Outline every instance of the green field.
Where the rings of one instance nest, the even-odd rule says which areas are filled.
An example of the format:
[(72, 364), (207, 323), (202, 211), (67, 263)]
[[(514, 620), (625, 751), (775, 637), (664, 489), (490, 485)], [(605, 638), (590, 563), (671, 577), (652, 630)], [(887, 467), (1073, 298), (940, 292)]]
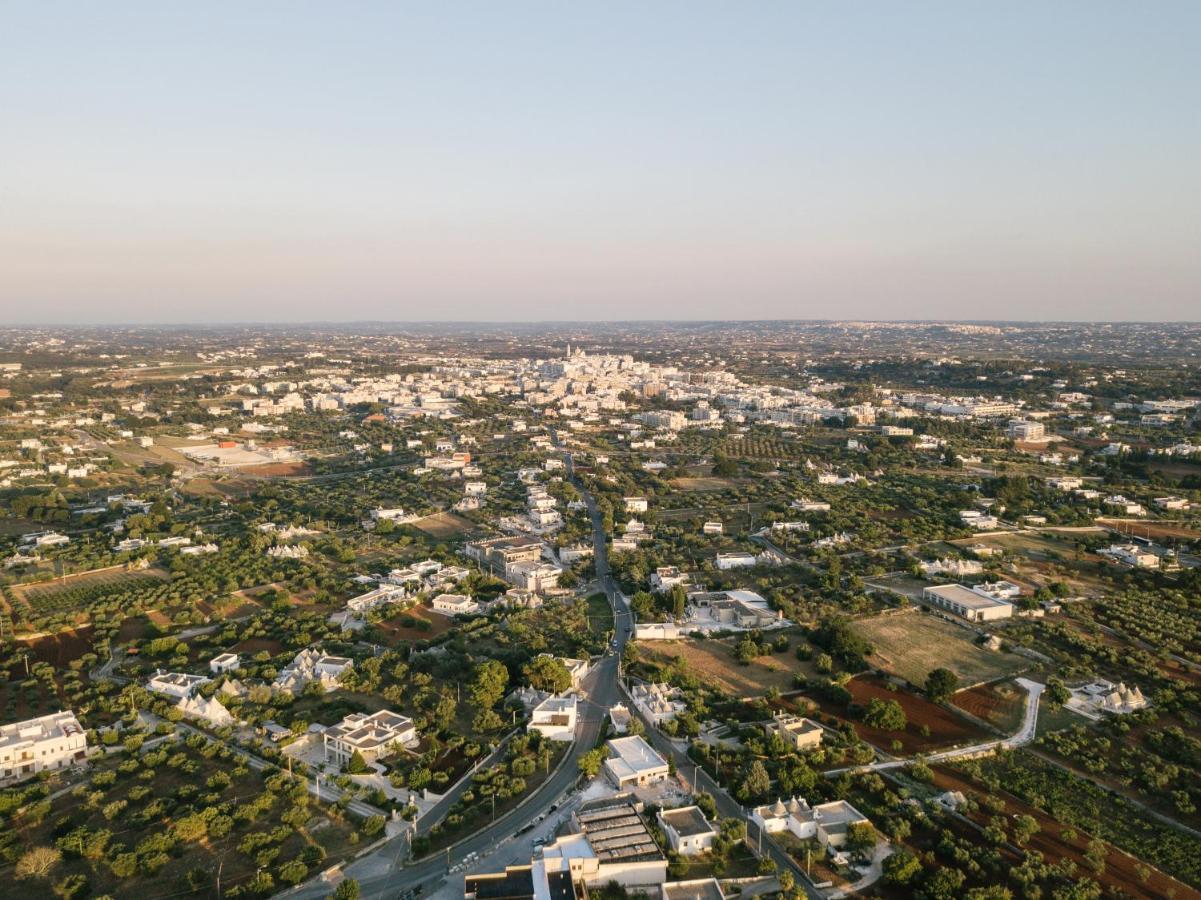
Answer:
[(1010, 676), (1026, 668), (1028, 663), (1020, 657), (1011, 654), (985, 650), (973, 644), (969, 631), (946, 621), (916, 612), (855, 621), (852, 626), (854, 631), (870, 643), (874, 652), (868, 659), (869, 664), (895, 674), (916, 685), (923, 684), (928, 673), (937, 667), (946, 667), (958, 675), (961, 688)]

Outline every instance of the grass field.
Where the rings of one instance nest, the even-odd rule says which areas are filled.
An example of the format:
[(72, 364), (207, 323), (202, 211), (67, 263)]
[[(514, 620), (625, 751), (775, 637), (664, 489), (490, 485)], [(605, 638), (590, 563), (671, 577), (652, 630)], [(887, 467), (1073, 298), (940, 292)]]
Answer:
[(969, 631), (929, 615), (912, 612), (856, 621), (851, 627), (870, 643), (874, 651), (868, 658), (868, 663), (898, 676), (915, 685), (923, 685), (930, 670), (940, 667), (948, 668), (958, 676), (962, 686), (966, 687), (1011, 676), (1028, 666), (1020, 657), (982, 649), (973, 643)]
[(689, 671), (696, 673), (709, 685), (735, 697), (760, 696), (773, 687), (783, 691), (793, 690), (794, 675), (799, 672), (807, 676), (816, 674), (811, 664), (797, 660), (791, 646), (788, 652), (759, 657), (744, 666), (733, 658), (733, 641), (708, 639), (702, 640), (640, 642), (636, 645), (641, 659), (652, 664), (665, 664), (676, 658), (683, 658)]

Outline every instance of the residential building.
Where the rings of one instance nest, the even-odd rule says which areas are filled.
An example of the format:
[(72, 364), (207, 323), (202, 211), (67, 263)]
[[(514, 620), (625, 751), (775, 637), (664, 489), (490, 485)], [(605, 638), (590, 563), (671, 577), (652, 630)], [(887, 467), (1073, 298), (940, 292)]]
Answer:
[(215, 674), (222, 674), (227, 672), (234, 671), (240, 668), (240, 658), (237, 653), (227, 652), (223, 652), (209, 661), (210, 671)]
[(779, 713), (763, 726), (767, 736), (779, 735), (790, 748), (797, 750), (811, 750), (822, 746), (823, 729), (819, 724), (807, 718), (787, 713)]
[(533, 708), (527, 730), (535, 731), (552, 740), (569, 741), (574, 739), (576, 730), (578, 699), (574, 696), (550, 696)]
[(723, 523), (719, 521), (706, 521), (702, 527), (702, 533), (706, 535), (719, 535), (723, 534), (724, 528)]
[(1026, 442), (1037, 442), (1044, 441), (1046, 437), (1046, 429), (1044, 423), (1024, 420), (1010, 420), (1007, 429), (1007, 436), (1014, 440)]
[(60, 770), (72, 765), (84, 765), (87, 755), (87, 740), (86, 733), (72, 711), (62, 711), (12, 724), (0, 725), (0, 785), (7, 786), (32, 777), (43, 771)]
[(671, 850), (683, 856), (696, 856), (711, 850), (717, 833), (713, 826), (696, 805), (667, 810), (660, 810), (657, 817)]
[(155, 674), (148, 682), (146, 686), (147, 690), (179, 699), (189, 698), (202, 684), (210, 682), (210, 677), (183, 673), (168, 673), (158, 669)]
[(343, 657), (330, 656), (316, 649), (310, 648), (299, 652), (292, 662), (278, 674), (273, 684), (276, 689), (290, 693), (298, 693), (311, 681), (319, 681), (326, 690), (336, 689), (344, 673), (353, 667), (353, 660)]
[(234, 724), (235, 720), (233, 716), (229, 711), (216, 697), (206, 698), (198, 694), (180, 699), (176, 706), (186, 718), (200, 719), (215, 727), (222, 727)]
[(677, 714), (686, 710), (686, 704), (679, 699), (681, 693), (679, 689), (666, 683), (634, 683), (629, 690), (631, 700), (638, 711), (647, 719), (657, 726), (668, 720), (673, 719)]
[(787, 830), (801, 840), (816, 839), (821, 846), (836, 849), (845, 845), (849, 827), (856, 824), (869, 824), (869, 820), (848, 802), (840, 800), (811, 807), (805, 800), (794, 798), (787, 801), (781, 801), (756, 808), (752, 811), (751, 819), (768, 833), (776, 833)]
[(1158, 568), (1160, 564), (1160, 557), (1146, 549), (1136, 544), (1115, 544), (1098, 552), (1112, 559), (1116, 562), (1136, 568)]
[(356, 713), (346, 716), (339, 724), (325, 729), (323, 736), (326, 760), (345, 767), (355, 752), (359, 753), (368, 764), (387, 756), (404, 746), (416, 742), (417, 736), (412, 719), (387, 710), (381, 710), (370, 715)]
[(448, 616), (459, 615), (475, 615), (481, 611), (480, 604), (472, 598), (465, 595), (442, 593), (432, 599), (431, 604), (431, 610)]
[(753, 567), (758, 562), (754, 554), (743, 552), (731, 552), (729, 553), (718, 553), (715, 559), (715, 564), (719, 570), (724, 570), (745, 567)]
[(688, 574), (682, 572), (675, 566), (658, 567), (650, 577), (650, 583), (653, 590), (658, 593), (667, 593), (674, 586), (678, 584), (687, 585), (689, 578)]
[[(563, 657), (552, 657), (559, 660), (566, 668), (571, 678), (571, 688), (574, 690), (579, 690), (584, 679), (591, 670), (591, 661), (588, 659), (579, 659)], [(540, 656), (553, 656), (545, 653)]]

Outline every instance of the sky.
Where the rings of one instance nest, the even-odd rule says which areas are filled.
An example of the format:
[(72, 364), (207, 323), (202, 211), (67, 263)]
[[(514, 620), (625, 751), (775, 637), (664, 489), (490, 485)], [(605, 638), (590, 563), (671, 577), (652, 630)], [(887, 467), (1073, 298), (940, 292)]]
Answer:
[(0, 2), (0, 324), (707, 319), (912, 319), (1195, 320), (1201, 317), (1201, 2), (1081, 0), (978, 2), (667, 2), (303, 2)]

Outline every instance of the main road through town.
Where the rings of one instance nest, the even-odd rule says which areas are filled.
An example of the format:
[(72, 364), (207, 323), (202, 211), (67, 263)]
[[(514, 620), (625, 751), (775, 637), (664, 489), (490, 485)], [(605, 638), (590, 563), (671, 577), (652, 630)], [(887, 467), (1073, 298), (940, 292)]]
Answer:
[[(450, 869), (470, 854), (483, 852), (551, 810), (579, 780), (578, 759), (596, 746), (607, 711), (619, 698), (617, 679), (620, 655), (633, 629), (625, 597), (617, 590), (609, 569), (602, 518), (590, 493), (586, 490), (576, 477), (572, 455), (564, 450), (567, 476), (580, 492), (592, 521), (596, 580), (609, 599), (615, 618), (614, 641), (585, 679), (586, 702), (582, 706), (576, 738), (566, 758), (547, 780), (517, 807), (445, 851), (403, 866), (410, 837), (403, 833), (383, 843), (372, 852), (344, 867), (345, 877), (357, 879), (362, 897), (391, 900), (419, 887), (425, 895), (437, 889), (450, 874)], [(284, 894), (290, 898), (324, 898), (332, 891), (332, 884), (318, 877)], [(443, 816), (458, 794), (445, 798), (418, 823), (417, 834), (424, 834)]]

